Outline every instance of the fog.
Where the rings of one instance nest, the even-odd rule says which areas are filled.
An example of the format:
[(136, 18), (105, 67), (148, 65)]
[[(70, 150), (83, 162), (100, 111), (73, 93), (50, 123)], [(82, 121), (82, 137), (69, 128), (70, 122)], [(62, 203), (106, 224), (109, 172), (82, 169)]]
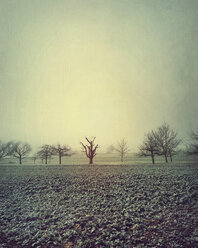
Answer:
[(108, 145), (115, 144), (123, 137), (128, 141), (131, 151), (135, 151), (142, 140), (145, 132), (155, 129), (165, 121), (173, 128), (178, 131), (180, 137), (186, 139), (192, 129), (198, 127), (198, 80), (198, 29), (198, 1), (187, 0), (163, 1), (152, 0), (148, 1), (100, 0), (89, 1), (83, 0), (71, 1), (29, 0), (1, 0), (0, 5), (0, 104), (0, 126), (1, 134), (0, 139), (5, 141), (12, 140), (27, 141), (35, 148), (43, 144), (61, 143), (71, 145), (75, 150), (80, 148), (80, 142), (86, 136), (90, 137), (94, 136), (103, 151)]

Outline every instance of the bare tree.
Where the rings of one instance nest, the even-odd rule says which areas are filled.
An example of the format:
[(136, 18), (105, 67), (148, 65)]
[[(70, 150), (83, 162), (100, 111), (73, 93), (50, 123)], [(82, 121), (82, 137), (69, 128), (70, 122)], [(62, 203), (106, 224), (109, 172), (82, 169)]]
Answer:
[(121, 162), (123, 162), (125, 154), (129, 151), (129, 148), (126, 141), (124, 140), (126, 139), (122, 139), (119, 143), (118, 141), (118, 144), (116, 148), (115, 149), (120, 155), (121, 158)]
[(11, 155), (13, 147), (13, 143), (12, 142), (4, 143), (1, 141), (0, 142), (0, 159), (1, 159), (7, 156)]
[(157, 144), (157, 150), (158, 155), (163, 155), (165, 158), (165, 162), (168, 163), (168, 156), (170, 156), (172, 162), (172, 158), (176, 153), (176, 149), (181, 142), (181, 140), (177, 138), (177, 133), (173, 130), (169, 128), (171, 127), (167, 124), (165, 123), (156, 130), (158, 131), (153, 131), (153, 134), (156, 140)]
[(188, 154), (191, 155), (198, 155), (198, 131), (192, 131), (191, 135), (192, 141), (192, 143), (188, 146), (187, 151)]
[(151, 156), (153, 165), (155, 162), (155, 156), (158, 152), (157, 147), (157, 143), (154, 135), (153, 132), (152, 132), (145, 134), (145, 140), (144, 140), (142, 145), (139, 147), (139, 151), (138, 155), (141, 157), (144, 157)]
[(62, 161), (62, 157), (65, 156), (71, 156), (72, 154), (70, 153), (71, 149), (71, 148), (65, 145), (66, 146), (62, 146), (59, 144), (56, 146), (52, 146), (52, 151), (54, 155), (58, 155), (59, 159), (59, 163), (60, 165)]
[(31, 146), (27, 143), (17, 142), (15, 143), (13, 143), (12, 155), (16, 158), (20, 159), (19, 160), (19, 163), (22, 164), (22, 160), (26, 155), (30, 153), (32, 149), (31, 150)]
[(172, 136), (169, 143), (168, 150), (168, 154), (172, 163), (173, 159), (173, 155), (174, 157), (178, 152), (179, 150), (177, 149), (180, 143), (181, 143), (181, 139), (177, 138), (177, 133), (173, 131)]
[(42, 164), (44, 164), (45, 158), (43, 154), (41, 157), (40, 155), (40, 157)]
[(37, 154), (42, 160), (42, 164), (44, 159), (45, 160), (45, 164), (49, 163), (48, 162), (48, 158), (52, 158), (51, 157), (53, 153), (53, 150), (51, 145), (43, 145), (37, 153)]
[(89, 159), (89, 164), (92, 165), (93, 163), (93, 159), (96, 155), (96, 151), (98, 148), (98, 144), (96, 145), (94, 145), (94, 141), (96, 137), (95, 137), (91, 140), (89, 140), (89, 139), (85, 137), (85, 138), (88, 143), (88, 145), (86, 145), (81, 142), (82, 147), (83, 149), (83, 153), (84, 151), (86, 155)]
[(31, 157), (35, 165), (37, 158), (38, 160), (38, 156), (39, 155), (35, 154)]
[[(42, 164), (44, 164), (44, 161), (45, 159), (44, 155), (40, 153), (40, 149), (35, 155), (36, 159), (40, 159)], [(34, 158), (33, 159), (34, 161)]]

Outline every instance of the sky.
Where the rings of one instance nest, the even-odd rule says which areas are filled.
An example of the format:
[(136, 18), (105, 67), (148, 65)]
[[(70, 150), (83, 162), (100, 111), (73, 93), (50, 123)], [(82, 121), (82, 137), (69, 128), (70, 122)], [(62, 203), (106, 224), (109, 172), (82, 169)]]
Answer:
[(142, 141), (146, 132), (156, 128), (166, 122), (185, 140), (193, 129), (198, 127), (198, 45), (198, 1), (194, 0), (91, 0), (0, 0), (0, 128), (1, 132), (0, 139), (4, 141), (13, 140), (31, 143), (34, 149), (44, 144), (66, 144), (76, 149), (80, 149), (80, 141), (83, 141), (85, 136), (90, 137), (96, 136), (96, 141), (103, 152), (111, 144), (116, 145), (118, 141), (124, 138), (128, 141), (131, 151), (135, 151)]

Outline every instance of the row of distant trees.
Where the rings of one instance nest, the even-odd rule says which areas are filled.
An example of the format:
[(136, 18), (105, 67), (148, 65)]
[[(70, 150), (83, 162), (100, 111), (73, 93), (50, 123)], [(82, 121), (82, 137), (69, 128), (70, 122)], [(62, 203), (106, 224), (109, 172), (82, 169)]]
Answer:
[[(154, 165), (155, 161), (155, 156), (164, 156), (165, 162), (168, 163), (168, 158), (172, 162), (174, 154), (175, 156), (179, 150), (178, 148), (182, 141), (178, 136), (177, 132), (170, 128), (168, 124), (164, 123), (163, 125), (159, 127), (155, 130), (152, 130), (146, 134), (145, 133), (145, 138), (141, 146), (139, 147), (138, 156), (142, 157), (146, 157), (150, 156)], [(58, 156), (58, 161), (61, 165), (63, 156), (72, 156), (74, 153), (70, 147), (66, 145), (59, 145), (45, 145), (41, 146), (39, 150), (33, 155), (34, 164), (37, 159), (41, 159), (43, 163), (47, 164), (49, 159), (54, 155)], [(17, 142), (10, 142), (4, 143), (0, 141), (0, 159), (7, 156), (12, 156), (18, 159), (20, 164), (22, 164), (22, 159), (24, 159), (32, 150), (31, 146), (27, 143)], [(84, 152), (86, 156), (89, 160), (89, 164), (93, 164), (93, 160), (96, 155), (96, 151), (99, 147), (99, 145), (94, 143), (96, 137), (89, 139), (86, 137), (85, 139), (86, 143), (81, 142), (82, 152)], [(124, 157), (129, 150), (126, 140), (123, 139), (118, 143), (116, 147), (110, 146), (108, 150), (110, 153), (114, 151), (118, 152), (122, 163), (124, 161)], [(198, 155), (198, 132), (194, 131), (191, 135), (192, 140), (191, 144), (187, 146), (187, 154), (192, 155)]]
[[(151, 157), (152, 162), (154, 165), (155, 161), (155, 157), (158, 156), (164, 156), (165, 162), (168, 163), (168, 157), (172, 163), (173, 159), (173, 155), (174, 156), (180, 151), (178, 148), (182, 141), (178, 136), (177, 132), (176, 132), (172, 129), (170, 127), (167, 123), (165, 123), (159, 127), (155, 130), (151, 130), (151, 131), (145, 134), (145, 137), (141, 145), (137, 154), (140, 157)], [(198, 155), (198, 132), (194, 131), (193, 131), (191, 135), (191, 143), (187, 146), (186, 150), (186, 154), (191, 155)], [(121, 158), (122, 163), (125, 155), (128, 151), (129, 149), (127, 145), (127, 142), (123, 139), (122, 141), (118, 143), (117, 148), (112, 145), (108, 148), (108, 153), (111, 153), (115, 151), (119, 153)]]
[[(62, 158), (64, 156), (70, 156), (73, 154), (70, 147), (65, 145), (63, 146), (59, 145), (44, 145), (36, 152), (32, 158), (33, 158), (35, 164), (36, 159), (40, 158), (42, 160), (42, 164), (44, 161), (46, 165), (48, 163), (48, 159), (52, 157), (54, 155), (58, 155), (59, 164), (61, 164)], [(22, 164), (22, 159), (24, 159), (32, 150), (31, 146), (27, 143), (17, 142), (10, 142), (4, 143), (0, 142), (0, 159), (4, 157), (11, 156), (12, 156), (19, 159), (19, 163)]]
[(140, 146), (139, 151), (139, 156), (150, 156), (154, 165), (155, 161), (155, 157), (156, 155), (160, 156), (164, 156), (166, 164), (167, 162), (168, 164), (168, 156), (170, 159), (172, 163), (173, 157), (178, 151), (178, 147), (181, 142), (181, 140), (173, 129), (171, 129), (169, 125), (165, 123), (156, 130), (153, 130), (146, 134), (142, 145)]
[(5, 157), (8, 156), (12, 156), (19, 159), (19, 163), (21, 164), (24, 157), (32, 151), (31, 147), (28, 143), (14, 142), (10, 142), (4, 143), (0, 141), (0, 159)]

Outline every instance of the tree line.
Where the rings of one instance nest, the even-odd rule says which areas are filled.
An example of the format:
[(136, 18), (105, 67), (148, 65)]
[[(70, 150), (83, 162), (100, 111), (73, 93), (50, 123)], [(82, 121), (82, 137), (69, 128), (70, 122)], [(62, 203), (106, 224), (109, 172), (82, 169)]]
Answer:
[(150, 156), (154, 165), (155, 161), (155, 157), (156, 155), (160, 156), (164, 156), (166, 164), (167, 162), (168, 164), (168, 159), (169, 157), (172, 163), (173, 159), (173, 156), (176, 155), (178, 146), (181, 142), (181, 140), (178, 136), (176, 132), (172, 129), (170, 127), (168, 124), (164, 123), (164, 124), (157, 129), (158, 130), (153, 130), (146, 134), (143, 143), (139, 148), (139, 152), (138, 155), (141, 156)]
[[(173, 159), (173, 155), (174, 157), (179, 151), (178, 147), (182, 142), (182, 141), (178, 136), (177, 132), (176, 132), (166, 123), (165, 123), (159, 127), (155, 130), (151, 130), (150, 132), (146, 133), (144, 139), (142, 143), (138, 149), (138, 151), (137, 155), (140, 157), (151, 157), (152, 162), (154, 165), (155, 161), (155, 157), (158, 156), (163, 156), (165, 160), (166, 164), (167, 163), (169, 158), (172, 163)], [(191, 143), (188, 145), (186, 145), (186, 151), (185, 151), (187, 155), (198, 155), (198, 131), (192, 131), (191, 136)], [(117, 148), (112, 145), (108, 148), (108, 153), (112, 153), (114, 151), (118, 152), (120, 155), (122, 163), (125, 155), (128, 151), (129, 149), (127, 145), (127, 142), (123, 139), (122, 141), (118, 143)]]
[[(163, 156), (167, 164), (168, 160), (173, 161), (173, 156), (177, 154), (178, 148), (182, 141), (178, 136), (177, 132), (170, 128), (170, 126), (166, 123), (165, 123), (159, 127), (155, 130), (152, 130), (146, 134), (137, 154), (140, 157), (151, 157), (152, 162), (154, 165), (156, 156)], [(72, 156), (74, 153), (70, 147), (66, 145), (46, 145), (41, 146), (39, 150), (34, 154), (33, 159), (35, 164), (36, 159), (40, 158), (43, 163), (47, 164), (49, 159), (54, 155), (58, 156), (58, 163), (61, 164), (63, 156)], [(22, 159), (24, 159), (32, 150), (31, 146), (27, 143), (9, 141), (11, 142), (4, 143), (0, 141), (0, 159), (8, 156), (12, 156), (18, 159), (20, 164), (22, 164)], [(86, 143), (81, 142), (82, 152), (84, 152), (86, 156), (89, 160), (89, 164), (93, 164), (93, 160), (96, 155), (96, 151), (99, 147), (99, 145), (94, 143), (96, 137), (89, 139), (85, 137)], [(116, 151), (120, 156), (121, 162), (124, 162), (124, 157), (129, 150), (126, 140), (122, 139), (115, 147), (111, 145), (108, 150), (109, 153)], [(191, 135), (191, 143), (187, 147), (186, 151), (188, 155), (198, 155), (198, 131), (193, 131)]]
[[(52, 157), (54, 155), (58, 155), (59, 164), (61, 164), (63, 155), (64, 156), (70, 156), (73, 154), (70, 147), (65, 145), (61, 146), (60, 144), (56, 145), (45, 145), (41, 146), (39, 150), (35, 153), (33, 157), (32, 157), (34, 161), (35, 164), (36, 159), (40, 158), (42, 160), (42, 164), (44, 161), (46, 165), (48, 163), (48, 159)], [(27, 143), (19, 142), (10, 142), (4, 143), (0, 141), (0, 159), (4, 157), (11, 156), (12, 156), (19, 159), (19, 163), (22, 164), (22, 159), (24, 159), (32, 150), (31, 146)]]

